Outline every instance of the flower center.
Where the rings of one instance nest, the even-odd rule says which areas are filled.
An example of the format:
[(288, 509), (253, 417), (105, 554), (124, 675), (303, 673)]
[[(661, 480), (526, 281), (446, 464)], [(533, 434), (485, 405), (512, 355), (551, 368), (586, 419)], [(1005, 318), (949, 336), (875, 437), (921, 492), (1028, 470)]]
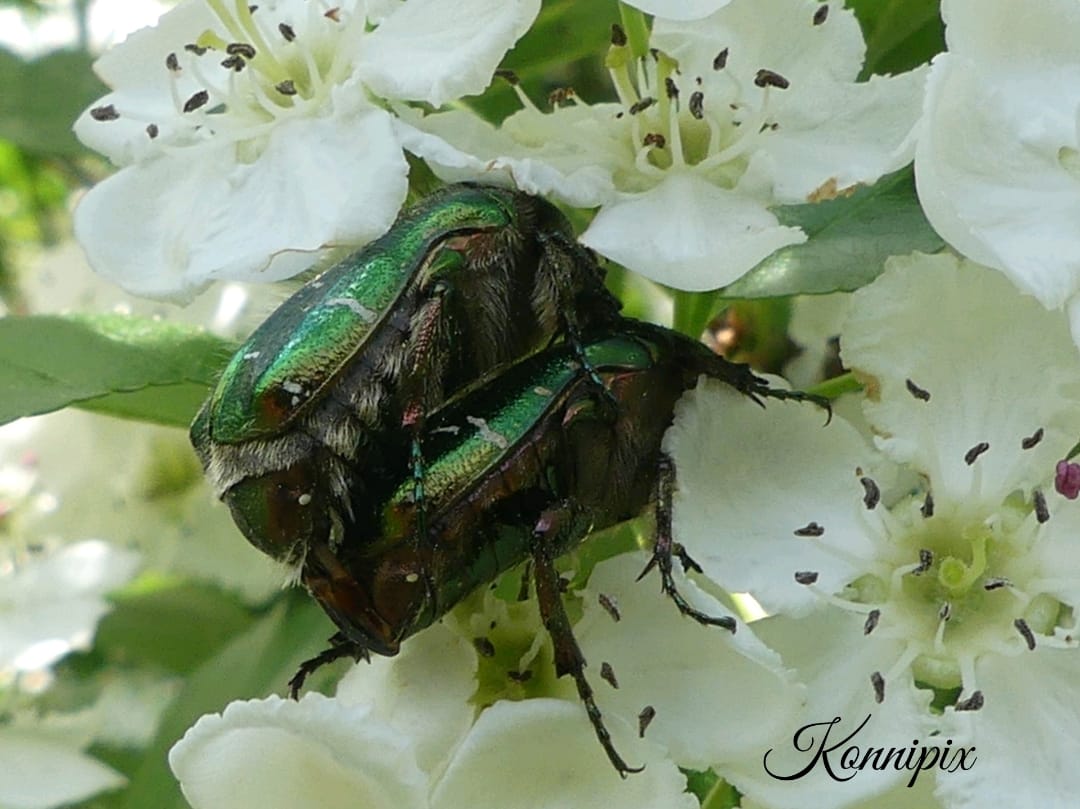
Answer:
[[(883, 701), (889, 681), (909, 670), (917, 685), (964, 696), (954, 703), (957, 709), (977, 710), (984, 702), (975, 677), (975, 661), (987, 654), (1019, 655), (1040, 647), (1075, 650), (1078, 645), (1072, 608), (1055, 597), (1061, 585), (1044, 572), (1034, 551), (1050, 515), (1043, 494), (1036, 489), (1027, 500), (1016, 493), (989, 514), (974, 514), (964, 503), (936, 504), (930, 495), (911, 495), (891, 507), (878, 509), (881, 494), (871, 479), (862, 478), (869, 521), (877, 538), (874, 559), (853, 559), (827, 544), (822, 527), (814, 523), (796, 533), (820, 544), (822, 550), (861, 566), (865, 572), (835, 596), (817, 589), (818, 574), (803, 570), (795, 578), (833, 605), (866, 615), (863, 633), (902, 641), (902, 652), (886, 672), (874, 671), (870, 678), (878, 702)], [(971, 465), (989, 447), (980, 444), (965, 456)]]

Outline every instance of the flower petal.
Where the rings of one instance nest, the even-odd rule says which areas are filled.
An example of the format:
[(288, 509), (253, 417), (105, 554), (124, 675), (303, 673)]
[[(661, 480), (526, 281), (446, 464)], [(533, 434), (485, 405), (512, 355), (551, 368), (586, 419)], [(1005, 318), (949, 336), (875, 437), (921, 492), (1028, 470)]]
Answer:
[[(677, 404), (675, 423), (665, 437), (665, 449), (674, 457), (677, 473), (673, 534), (712, 579), (731, 592), (750, 591), (768, 611), (802, 612), (819, 603), (813, 593), (795, 581), (795, 571), (817, 571), (819, 588), (834, 593), (863, 571), (848, 561), (851, 557), (872, 558), (874, 550), (861, 519), (864, 510), (856, 468), (870, 469), (871, 453), (857, 432), (837, 417), (824, 427), (825, 414), (810, 405), (768, 401), (765, 409), (719, 382), (706, 380)], [(794, 534), (812, 522), (824, 529), (822, 540)], [(738, 469), (728, 466), (724, 460), (738, 458)]]
[(649, 14), (672, 20), (696, 20), (706, 17), (731, 2), (731, 0), (625, 0), (626, 4)]
[[(1057, 462), (1075, 441), (1075, 426), (1080, 419), (1076, 385), (1080, 365), (1063, 313), (1048, 312), (1031, 299), (1021, 296), (997, 273), (947, 255), (891, 258), (883, 276), (855, 294), (851, 314), (840, 339), (844, 365), (872, 380), (877, 400), (866, 403), (867, 417), (881, 435), (879, 446), (897, 462), (912, 464), (931, 479), (936, 500), (995, 510), (1012, 490), (1045, 484)], [(977, 459), (977, 480), (964, 456), (983, 441), (990, 449)], [(1043, 427), (1044, 439), (1032, 449), (1021, 451), (1021, 441)], [(927, 402), (914, 396), (907, 381), (931, 395)]]
[[(887, 671), (903, 652), (903, 641), (862, 633), (863, 617), (830, 609), (798, 620), (776, 615), (751, 624), (766, 644), (781, 651), (784, 660), (807, 686), (807, 701), (799, 714), (790, 717), (787, 728), (762, 749), (719, 771), (749, 797), (774, 809), (804, 809), (807, 795), (814, 795), (814, 807), (837, 807), (868, 799), (907, 781), (913, 773), (890, 766), (857, 770), (843, 764), (853, 754), (844, 752), (852, 745), (859, 760), (872, 748), (898, 748), (904, 756), (915, 738), (924, 740), (916, 745), (929, 743), (927, 712), (932, 693), (915, 689), (907, 668), (891, 679)], [(883, 702), (876, 703), (870, 676), (877, 671), (885, 677)]]
[(371, 711), (371, 715), (413, 741), (419, 766), (427, 772), (440, 771), (446, 759), (471, 725), (476, 713), (469, 701), (476, 690), (476, 653), (466, 640), (439, 622), (407, 642), (398, 656), (392, 658), (376, 657), (369, 663), (360, 663), (343, 678), (337, 689), (337, 700), (348, 705), (364, 705)]
[(181, 784), (185, 796), (195, 809), (216, 809), (227, 806), (233, 809), (294, 809), (299, 806), (318, 806), (322, 809), (353, 809), (357, 807), (426, 807), (426, 779), (416, 765), (408, 739), (371, 717), (368, 709), (348, 706), (311, 692), (298, 702), (272, 697), (263, 700), (231, 703), (221, 715), (204, 715), (169, 752), (169, 763)]
[(4, 728), (0, 730), (0, 772), (5, 773), (0, 780), (0, 804), (7, 809), (50, 809), (81, 801), (100, 792), (122, 786), (125, 780), (118, 773), (63, 741), (44, 737), (27, 730)]
[(356, 68), (370, 88), (385, 98), (424, 101), (437, 107), (457, 97), (478, 94), (486, 88), (505, 53), (529, 27), (539, 12), (540, 0), (411, 0), (382, 21), (378, 28), (363, 39), (361, 52), (357, 54)]
[(484, 710), (433, 792), (431, 804), (445, 809), (501, 809), (505, 807), (529, 807), (533, 809), (562, 809), (575, 806), (665, 807), (689, 809), (697, 806), (697, 800), (685, 792), (685, 779), (675, 766), (660, 755), (655, 746), (635, 742), (627, 729), (611, 719), (607, 720), (617, 748), (631, 764), (646, 764), (645, 771), (622, 780), (604, 754), (580, 705), (556, 699), (531, 699), (518, 702), (501, 701)]
[(937, 796), (951, 809), (1011, 809), (1022, 806), (1070, 806), (1080, 790), (1080, 772), (1075, 765), (1078, 753), (1075, 728), (1080, 720), (1080, 703), (1075, 699), (1077, 679), (1080, 675), (1080, 652), (1073, 650), (1042, 649), (1012, 657), (989, 655), (976, 666), (979, 687), (985, 695), (985, 705), (976, 713), (968, 715), (975, 752), (968, 757), (968, 766), (938, 776)]
[(603, 207), (581, 238), (582, 242), (607, 257), (653, 280), (680, 289), (699, 291), (717, 289), (737, 279), (778, 248), (806, 241), (806, 236), (797, 228), (780, 226), (775, 217), (756, 201), (712, 185), (691, 174), (671, 173), (660, 184), (645, 193), (626, 196)]
[[(125, 168), (90, 191), (76, 210), (75, 230), (95, 270), (134, 293), (155, 297), (186, 296), (213, 279), (272, 281), (291, 276), (314, 263), (309, 253), (330, 245), (355, 244), (370, 240), (390, 226), (405, 195), (407, 166), (386, 113), (370, 112), (353, 119), (317, 118), (296, 119), (275, 126), (264, 151), (253, 164), (237, 164), (232, 145), (208, 147), (195, 156), (164, 157)], [(141, 227), (131, 227), (137, 212)], [(133, 210), (141, 201), (150, 209)]]
[(1049, 0), (1034, 7), (1011, 0), (988, 0), (976, 9), (963, 2), (942, 3), (949, 52), (934, 59), (915, 162), (919, 196), (930, 222), (949, 243), (969, 258), (1005, 271), (1020, 288), (1036, 296), (1048, 308), (1060, 307), (1080, 286), (1080, 239), (1075, 224), (1080, 213), (1080, 188), (1075, 157), (1080, 146), (1076, 115), (1080, 104), (1080, 60), (1073, 45), (1080, 34), (1080, 11), (1070, 0)]
[[(801, 704), (802, 694), (785, 673), (778, 655), (764, 646), (744, 623), (733, 634), (722, 628), (703, 626), (681, 615), (672, 601), (659, 590), (655, 570), (642, 582), (634, 581), (650, 557), (644, 553), (631, 553), (600, 563), (591, 574), (584, 604), (585, 614), (575, 630), (592, 673), (604, 662), (612, 667), (619, 688), (595, 682), (598, 702), (605, 715), (616, 713), (631, 724), (645, 705), (653, 706), (656, 718), (650, 723), (645, 737), (664, 746), (679, 766), (703, 770), (737, 754), (760, 750), (764, 743), (781, 729)], [(713, 617), (731, 616), (730, 612), (685, 577), (676, 575), (680, 593), (696, 608)], [(599, 604), (600, 593), (614, 602), (621, 616), (618, 622)]]

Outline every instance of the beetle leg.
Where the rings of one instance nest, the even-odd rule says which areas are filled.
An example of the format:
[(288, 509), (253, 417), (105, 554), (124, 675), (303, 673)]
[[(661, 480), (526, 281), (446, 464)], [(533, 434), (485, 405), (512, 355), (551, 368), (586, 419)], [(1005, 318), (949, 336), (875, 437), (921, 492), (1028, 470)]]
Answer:
[(321, 652), (316, 656), (302, 662), (288, 684), (290, 699), (297, 700), (304, 683), (310, 675), (322, 667), (345, 657), (351, 657), (358, 662), (361, 658), (370, 662), (370, 656), (366, 648), (357, 643), (348, 640), (343, 633), (339, 632), (329, 639), (330, 647)]
[(617, 752), (594, 699), (594, 692), (584, 673), (586, 662), (574, 635), (561, 596), (561, 579), (554, 565), (554, 554), (558, 544), (558, 535), (571, 515), (570, 506), (563, 504), (542, 513), (533, 531), (531, 551), (533, 574), (541, 618), (553, 642), (556, 676), (571, 675), (595, 733), (610, 761), (623, 778), (629, 773), (640, 772), (643, 768), (630, 767)]
[(599, 298), (610, 311), (592, 313), (596, 320), (609, 324), (619, 320), (618, 310), (621, 305), (603, 286), (599, 268), (581, 245), (560, 233), (540, 233), (536, 235), (542, 249), (541, 262), (549, 268), (548, 272), (541, 271), (538, 275), (547, 275), (554, 280), (561, 329), (564, 333), (587, 377), (611, 405), (618, 406), (615, 398), (606, 388), (584, 351), (583, 328), (576, 315), (580, 308), (577, 299), (579, 291), (575, 289), (575, 282), (590, 274), (577, 271), (575, 267), (585, 263), (596, 266), (595, 279), (595, 287), (588, 289), (592, 306), (597, 306), (595, 299)]
[(656, 519), (656, 533), (652, 557), (638, 578), (639, 581), (655, 567), (660, 571), (663, 592), (672, 600), (681, 613), (704, 625), (717, 626), (732, 632), (736, 630), (736, 621), (729, 616), (711, 616), (698, 610), (688, 603), (677, 589), (672, 573), (672, 558), (677, 555), (685, 569), (701, 570), (681, 546), (673, 542), (672, 531), (672, 501), (675, 485), (675, 465), (670, 455), (661, 452), (658, 462), (657, 486), (655, 511)]

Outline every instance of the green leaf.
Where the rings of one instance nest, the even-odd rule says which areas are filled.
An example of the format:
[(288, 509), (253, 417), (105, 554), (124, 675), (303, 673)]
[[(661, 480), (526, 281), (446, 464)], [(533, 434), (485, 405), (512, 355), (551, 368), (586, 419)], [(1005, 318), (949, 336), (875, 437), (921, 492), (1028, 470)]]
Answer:
[(68, 156), (85, 152), (70, 129), (77, 116), (95, 100), (105, 94), (107, 89), (92, 72), (90, 54), (77, 51), (56, 51), (32, 61), (26, 61), (8, 51), (0, 49), (0, 86), (5, 90), (0, 95), (0, 138), (7, 138), (31, 152)]
[(864, 77), (873, 74), (893, 74), (909, 70), (927, 61), (945, 48), (943, 23), (940, 17), (938, 0), (851, 0), (850, 4), (859, 19), (867, 46), (867, 55), (863, 73)]
[(97, 411), (177, 426), (187, 426), (234, 347), (221, 339), (185, 325), (117, 315), (8, 317), (0, 320), (0, 423), (77, 404)]
[(874, 186), (861, 188), (849, 196), (816, 203), (778, 208), (774, 212), (783, 224), (801, 227), (810, 238), (806, 243), (783, 248), (770, 256), (745, 276), (724, 289), (724, 296), (731, 298), (752, 298), (802, 294), (822, 294), (839, 291), (852, 291), (874, 280), (882, 271), (885, 258), (915, 251), (934, 252), (945, 246), (924, 217), (915, 192), (913, 171), (908, 168), (880, 179)]

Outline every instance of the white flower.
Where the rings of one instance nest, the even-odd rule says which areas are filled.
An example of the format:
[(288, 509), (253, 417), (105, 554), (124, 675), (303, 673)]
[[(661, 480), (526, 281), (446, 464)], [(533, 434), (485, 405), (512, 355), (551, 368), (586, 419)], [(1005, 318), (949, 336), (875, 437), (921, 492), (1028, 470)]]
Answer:
[(778, 248), (806, 240), (798, 228), (781, 226), (768, 207), (829, 197), (857, 184), (870, 182), (907, 162), (913, 148), (907, 140), (921, 105), (922, 71), (856, 84), (865, 52), (855, 15), (838, 5), (806, 0), (735, 0), (706, 19), (680, 23), (656, 19), (651, 42), (656, 54), (633, 62), (626, 47), (614, 47), (607, 60), (620, 103), (586, 105), (573, 98), (549, 114), (543, 114), (522, 95), (525, 109), (507, 119), (497, 131), (462, 110), (412, 121), (428, 134), (402, 133), (408, 148), (426, 158), (446, 178), (474, 177), (490, 182), (512, 180), (525, 191), (553, 195), (574, 206), (601, 208), (581, 240), (606, 256), (656, 281), (687, 290), (713, 289), (729, 284)]
[[(633, 581), (648, 557), (633, 553), (600, 564), (592, 573), (577, 631), (601, 708), (617, 748), (630, 765), (647, 764), (645, 771), (620, 779), (598, 743), (569, 678), (555, 679), (549, 646), (533, 602), (503, 602), (484, 590), (471, 600), (485, 603), (483, 611), (456, 610), (452, 617), (408, 641), (399, 657), (359, 665), (344, 678), (333, 701), (311, 693), (295, 704), (276, 699), (230, 705), (221, 716), (204, 716), (173, 749), (169, 760), (192, 807), (290, 807), (309, 802), (325, 807), (368, 805), (415, 807), (600, 806), (695, 807), (675, 763), (702, 766), (765, 740), (798, 705), (802, 694), (779, 669), (779, 661), (742, 624), (735, 635), (682, 618), (656, 586)], [(759, 688), (752, 701), (731, 704), (724, 687), (733, 672), (756, 678)], [(727, 614), (719, 603), (679, 577), (690, 602), (715, 614)], [(639, 737), (639, 716), (648, 704), (655, 716)]]
[(357, 0), (335, 4), (288, 0), (251, 5), (220, 0), (185, 0), (153, 28), (139, 31), (96, 63), (97, 74), (114, 90), (82, 115), (75, 125), (77, 136), (124, 168), (89, 192), (76, 211), (76, 232), (96, 270), (131, 291), (152, 297), (187, 297), (211, 279), (279, 280), (310, 266), (312, 250), (370, 240), (390, 226), (405, 195), (407, 166), (386, 108), (387, 99), (439, 104), (483, 90), (507, 48), (525, 31), (539, 10), (539, 0), (418, 0), (389, 4)]
[[(809, 409), (772, 403), (763, 411), (724, 391), (686, 401), (668, 438), (680, 472), (675, 531), (712, 578), (730, 590), (748, 590), (773, 616), (751, 626), (809, 688), (806, 708), (771, 745), (769, 768), (779, 775), (796, 773), (811, 761), (806, 734), (798, 751), (793, 736), (804, 725), (842, 719), (830, 742), (840, 741), (871, 716), (851, 745), (909, 749), (913, 741), (946, 750), (975, 747), (968, 769), (923, 774), (949, 809), (1069, 805), (1080, 789), (1075, 728), (1080, 721), (1080, 655), (1075, 612), (1080, 603), (1080, 512), (1052, 489), (1056, 460), (1074, 444), (1080, 416), (1080, 366), (1065, 318), (1018, 294), (999, 273), (947, 256), (892, 259), (882, 277), (854, 295), (852, 313), (841, 335), (842, 359), (867, 383), (866, 417), (877, 434), (877, 452), (837, 416), (826, 429)], [(908, 781), (912, 772), (866, 769), (842, 784), (831, 779), (820, 761), (802, 779), (777, 781), (764, 771), (760, 751), (724, 771), (740, 789), (768, 807), (801, 807), (812, 793), (817, 807), (847, 805)], [(889, 469), (898, 465), (918, 474), (915, 487), (888, 486)], [(738, 472), (730, 482), (717, 458), (739, 458)], [(934, 688), (947, 705), (942, 715), (928, 710)]]
[(953, 247), (971, 259), (1004, 271), (1019, 288), (1034, 296), (1048, 308), (1068, 307), (1074, 339), (1080, 344), (1080, 178), (1080, 53), (1074, 45), (1080, 37), (1080, 6), (1073, 0), (1049, 0), (1034, 4), (1016, 0), (943, 0), (941, 11), (945, 21), (948, 52), (935, 57), (928, 82), (923, 122), (916, 153), (916, 179), (921, 204), (932, 225)]

